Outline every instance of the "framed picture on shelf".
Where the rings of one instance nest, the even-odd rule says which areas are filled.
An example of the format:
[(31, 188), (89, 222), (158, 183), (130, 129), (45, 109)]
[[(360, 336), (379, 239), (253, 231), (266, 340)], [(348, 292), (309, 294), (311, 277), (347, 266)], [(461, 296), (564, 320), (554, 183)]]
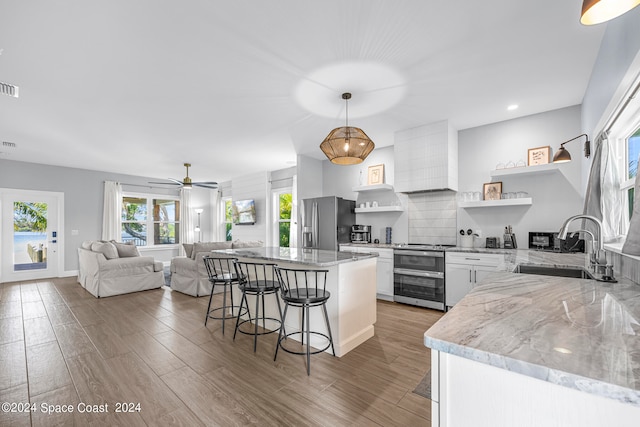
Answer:
[(483, 200), (500, 200), (502, 192), (502, 182), (493, 182), (489, 183), (485, 183), (483, 186)]
[(528, 150), (528, 165), (530, 166), (537, 165), (548, 164), (550, 160), (550, 146), (546, 146), (542, 147), (533, 148)]
[(368, 176), (367, 185), (371, 185), (382, 184), (384, 183), (384, 164), (380, 164), (378, 165), (368, 166)]

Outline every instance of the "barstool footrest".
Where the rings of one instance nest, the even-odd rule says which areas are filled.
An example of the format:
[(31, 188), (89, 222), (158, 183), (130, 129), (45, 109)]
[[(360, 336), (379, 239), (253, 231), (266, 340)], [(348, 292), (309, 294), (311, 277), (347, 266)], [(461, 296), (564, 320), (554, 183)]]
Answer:
[[(277, 344), (282, 350), (291, 354), (301, 355), (305, 355), (308, 353), (305, 351), (296, 351), (287, 349), (281, 342), (289, 337), (295, 335), (307, 334), (307, 331), (299, 331), (285, 334), (281, 337)], [(324, 352), (331, 347), (332, 343), (330, 337), (326, 334), (318, 332), (310, 331), (308, 334), (323, 337), (328, 341), (327, 345), (323, 348), (315, 351), (310, 351), (309, 354), (318, 354)], [(300, 341), (300, 345), (306, 346), (310, 344), (308, 343), (302, 344), (302, 341)]]
[[(237, 315), (239, 309), (240, 311), (240, 316), (247, 314), (246, 308), (241, 306), (223, 306), (210, 309), (207, 316), (211, 319), (221, 320), (236, 319)], [(226, 310), (232, 313), (224, 316), (215, 316), (211, 314), (217, 312), (221, 310)]]
[[(280, 319), (269, 317), (264, 318), (260, 317), (259, 319), (254, 318), (250, 319), (241, 320), (238, 324), (236, 330), (241, 333), (247, 335), (256, 335), (255, 330), (255, 321), (272, 321), (278, 324), (278, 326), (272, 330), (266, 329), (263, 328), (265, 332), (258, 332), (257, 335), (265, 335), (270, 334), (275, 332), (279, 332), (282, 326)], [(243, 331), (241, 328), (244, 323), (250, 323), (254, 329), (250, 331)], [(258, 326), (262, 328), (259, 324)]]

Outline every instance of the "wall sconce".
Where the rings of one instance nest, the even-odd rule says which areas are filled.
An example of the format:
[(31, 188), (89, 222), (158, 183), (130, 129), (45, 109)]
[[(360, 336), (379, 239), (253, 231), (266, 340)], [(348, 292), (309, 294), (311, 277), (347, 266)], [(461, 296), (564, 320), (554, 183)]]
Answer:
[(586, 140), (584, 146), (584, 153), (586, 158), (590, 158), (590, 142), (588, 137), (585, 133), (580, 135), (562, 143), (559, 148), (554, 155), (553, 159), (553, 163), (565, 163), (571, 161), (571, 155), (564, 147), (565, 144), (572, 141), (584, 136)]
[(194, 210), (196, 211), (198, 217), (197, 220), (197, 224), (194, 231), (197, 233), (198, 237), (198, 242), (202, 241), (201, 240), (201, 226), (200, 217), (203, 210), (202, 208), (198, 208)]

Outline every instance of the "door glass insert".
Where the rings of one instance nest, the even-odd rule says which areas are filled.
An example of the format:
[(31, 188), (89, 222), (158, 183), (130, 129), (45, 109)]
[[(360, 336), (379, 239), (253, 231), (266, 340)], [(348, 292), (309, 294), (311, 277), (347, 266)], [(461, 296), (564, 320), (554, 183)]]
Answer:
[(14, 271), (47, 269), (47, 219), (48, 207), (47, 203), (16, 201), (13, 205), (13, 267)]

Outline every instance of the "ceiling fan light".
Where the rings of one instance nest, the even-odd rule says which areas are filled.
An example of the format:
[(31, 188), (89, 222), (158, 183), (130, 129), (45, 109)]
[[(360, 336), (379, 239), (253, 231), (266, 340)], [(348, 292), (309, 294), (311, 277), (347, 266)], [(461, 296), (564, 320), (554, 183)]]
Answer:
[(605, 22), (615, 18), (627, 12), (640, 4), (640, 0), (583, 0), (582, 12), (580, 22), (584, 25), (593, 25)]

